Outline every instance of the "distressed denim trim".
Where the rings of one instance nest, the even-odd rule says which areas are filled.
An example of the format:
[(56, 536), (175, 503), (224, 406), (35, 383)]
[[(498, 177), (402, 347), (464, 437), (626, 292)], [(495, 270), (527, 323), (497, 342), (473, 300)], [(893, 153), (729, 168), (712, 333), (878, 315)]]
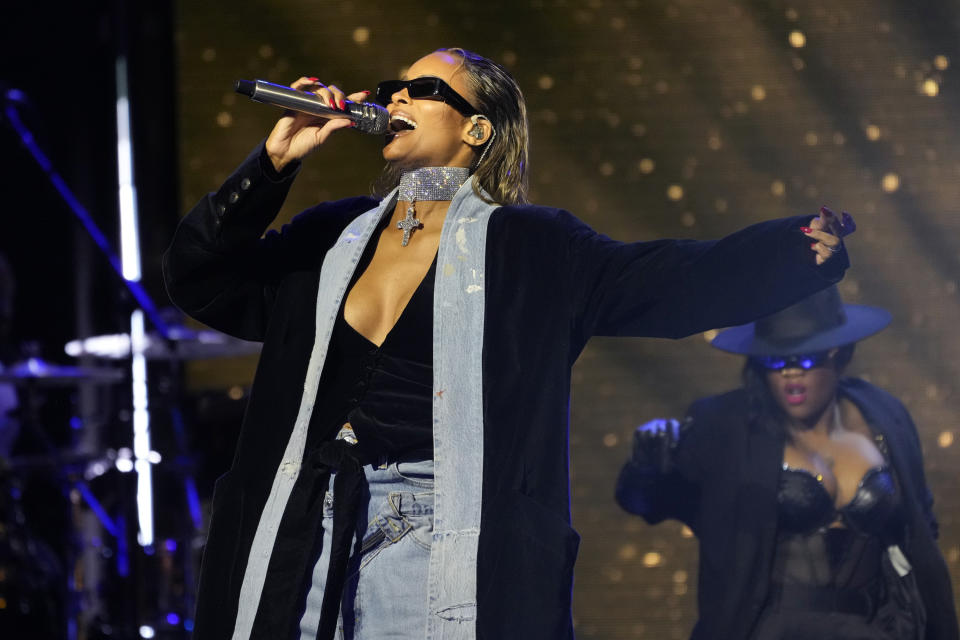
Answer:
[(453, 198), (444, 223), (438, 253), (434, 303), (434, 387), (433, 410), (435, 491), (434, 530), (428, 581), (429, 613), (427, 627), (427, 640), (472, 640), (476, 639), (477, 559), (480, 526), (483, 470), (483, 399), (482, 360), (485, 302), (485, 258), (488, 222), (497, 205), (488, 204), (474, 194), (471, 180), (464, 184)]
[(239, 597), (238, 613), (231, 640), (248, 640), (258, 609), (266, 575), (280, 522), (301, 467), (308, 428), (335, 320), (345, 293), (364, 249), (383, 215), (394, 203), (395, 190), (375, 208), (359, 216), (346, 227), (334, 245), (327, 251), (321, 267), (317, 299), (315, 340), (308, 364), (299, 411), (265, 505), (260, 517), (250, 550)]
[[(484, 277), (487, 224), (497, 205), (487, 204), (473, 193), (470, 180), (455, 195), (444, 223), (438, 255), (438, 271), (434, 294), (434, 398), (433, 409), (435, 488), (434, 532), (430, 554), (428, 640), (476, 640), (476, 581), (483, 464), (482, 357), (485, 292)], [(324, 258), (317, 301), (316, 336), (308, 367), (299, 413), (259, 521), (244, 576), (233, 640), (248, 640), (258, 606), (277, 530), (302, 462), (306, 435), (334, 322), (359, 259), (383, 215), (395, 204), (396, 189), (379, 206), (359, 216), (345, 230)]]

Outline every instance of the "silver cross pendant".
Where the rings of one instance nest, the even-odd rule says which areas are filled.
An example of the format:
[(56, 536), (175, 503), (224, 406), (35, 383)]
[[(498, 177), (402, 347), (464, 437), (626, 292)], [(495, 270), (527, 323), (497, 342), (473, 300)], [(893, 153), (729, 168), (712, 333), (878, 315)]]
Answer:
[(422, 224), (420, 220), (415, 217), (415, 210), (413, 202), (411, 202), (407, 209), (405, 218), (397, 223), (397, 228), (403, 230), (402, 246), (407, 246), (413, 230), (421, 228)]

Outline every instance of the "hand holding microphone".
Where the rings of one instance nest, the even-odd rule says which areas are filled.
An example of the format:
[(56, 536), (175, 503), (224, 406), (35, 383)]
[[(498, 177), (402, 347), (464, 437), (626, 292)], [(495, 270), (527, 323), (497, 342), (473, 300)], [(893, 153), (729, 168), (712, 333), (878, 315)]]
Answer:
[(378, 105), (363, 103), (369, 93), (365, 91), (346, 95), (333, 85), (325, 86), (315, 78), (300, 77), (289, 88), (262, 81), (237, 81), (235, 88), (239, 93), (250, 96), (253, 100), (286, 108), (290, 111), (278, 121), (266, 142), (266, 150), (276, 169), (280, 171), (289, 163), (304, 158), (324, 143), (332, 132), (338, 129), (354, 127), (361, 131), (376, 134), (385, 134), (389, 119), (386, 110)]

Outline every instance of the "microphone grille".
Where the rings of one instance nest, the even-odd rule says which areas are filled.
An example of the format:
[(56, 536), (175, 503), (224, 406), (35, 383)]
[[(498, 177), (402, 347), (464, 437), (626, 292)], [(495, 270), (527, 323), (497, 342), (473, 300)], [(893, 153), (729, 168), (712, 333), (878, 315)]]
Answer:
[(356, 121), (356, 128), (365, 133), (376, 135), (383, 135), (387, 133), (389, 122), (389, 114), (385, 108), (375, 103), (357, 103), (362, 109), (363, 113), (361, 118)]
[(250, 97), (253, 96), (255, 89), (255, 82), (249, 80), (239, 79), (235, 81), (234, 92)]

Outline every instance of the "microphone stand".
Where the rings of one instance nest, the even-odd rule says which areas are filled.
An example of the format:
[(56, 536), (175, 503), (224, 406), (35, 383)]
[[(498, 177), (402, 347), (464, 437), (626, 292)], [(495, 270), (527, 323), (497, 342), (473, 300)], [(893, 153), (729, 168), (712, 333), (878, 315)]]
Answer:
[(23, 122), (18, 111), (9, 97), (10, 90), (3, 95), (7, 101), (4, 112), (9, 123), (19, 137), (21, 142), (36, 162), (67, 205), (70, 211), (80, 223), (108, 261), (112, 269), (157, 330), (166, 341), (171, 341), (171, 332), (168, 323), (164, 320), (153, 302), (140, 283), (124, 278), (122, 265), (119, 257), (111, 246), (109, 241), (96, 224), (90, 214), (76, 197), (63, 179), (54, 168), (52, 163), (37, 143), (33, 134)]

